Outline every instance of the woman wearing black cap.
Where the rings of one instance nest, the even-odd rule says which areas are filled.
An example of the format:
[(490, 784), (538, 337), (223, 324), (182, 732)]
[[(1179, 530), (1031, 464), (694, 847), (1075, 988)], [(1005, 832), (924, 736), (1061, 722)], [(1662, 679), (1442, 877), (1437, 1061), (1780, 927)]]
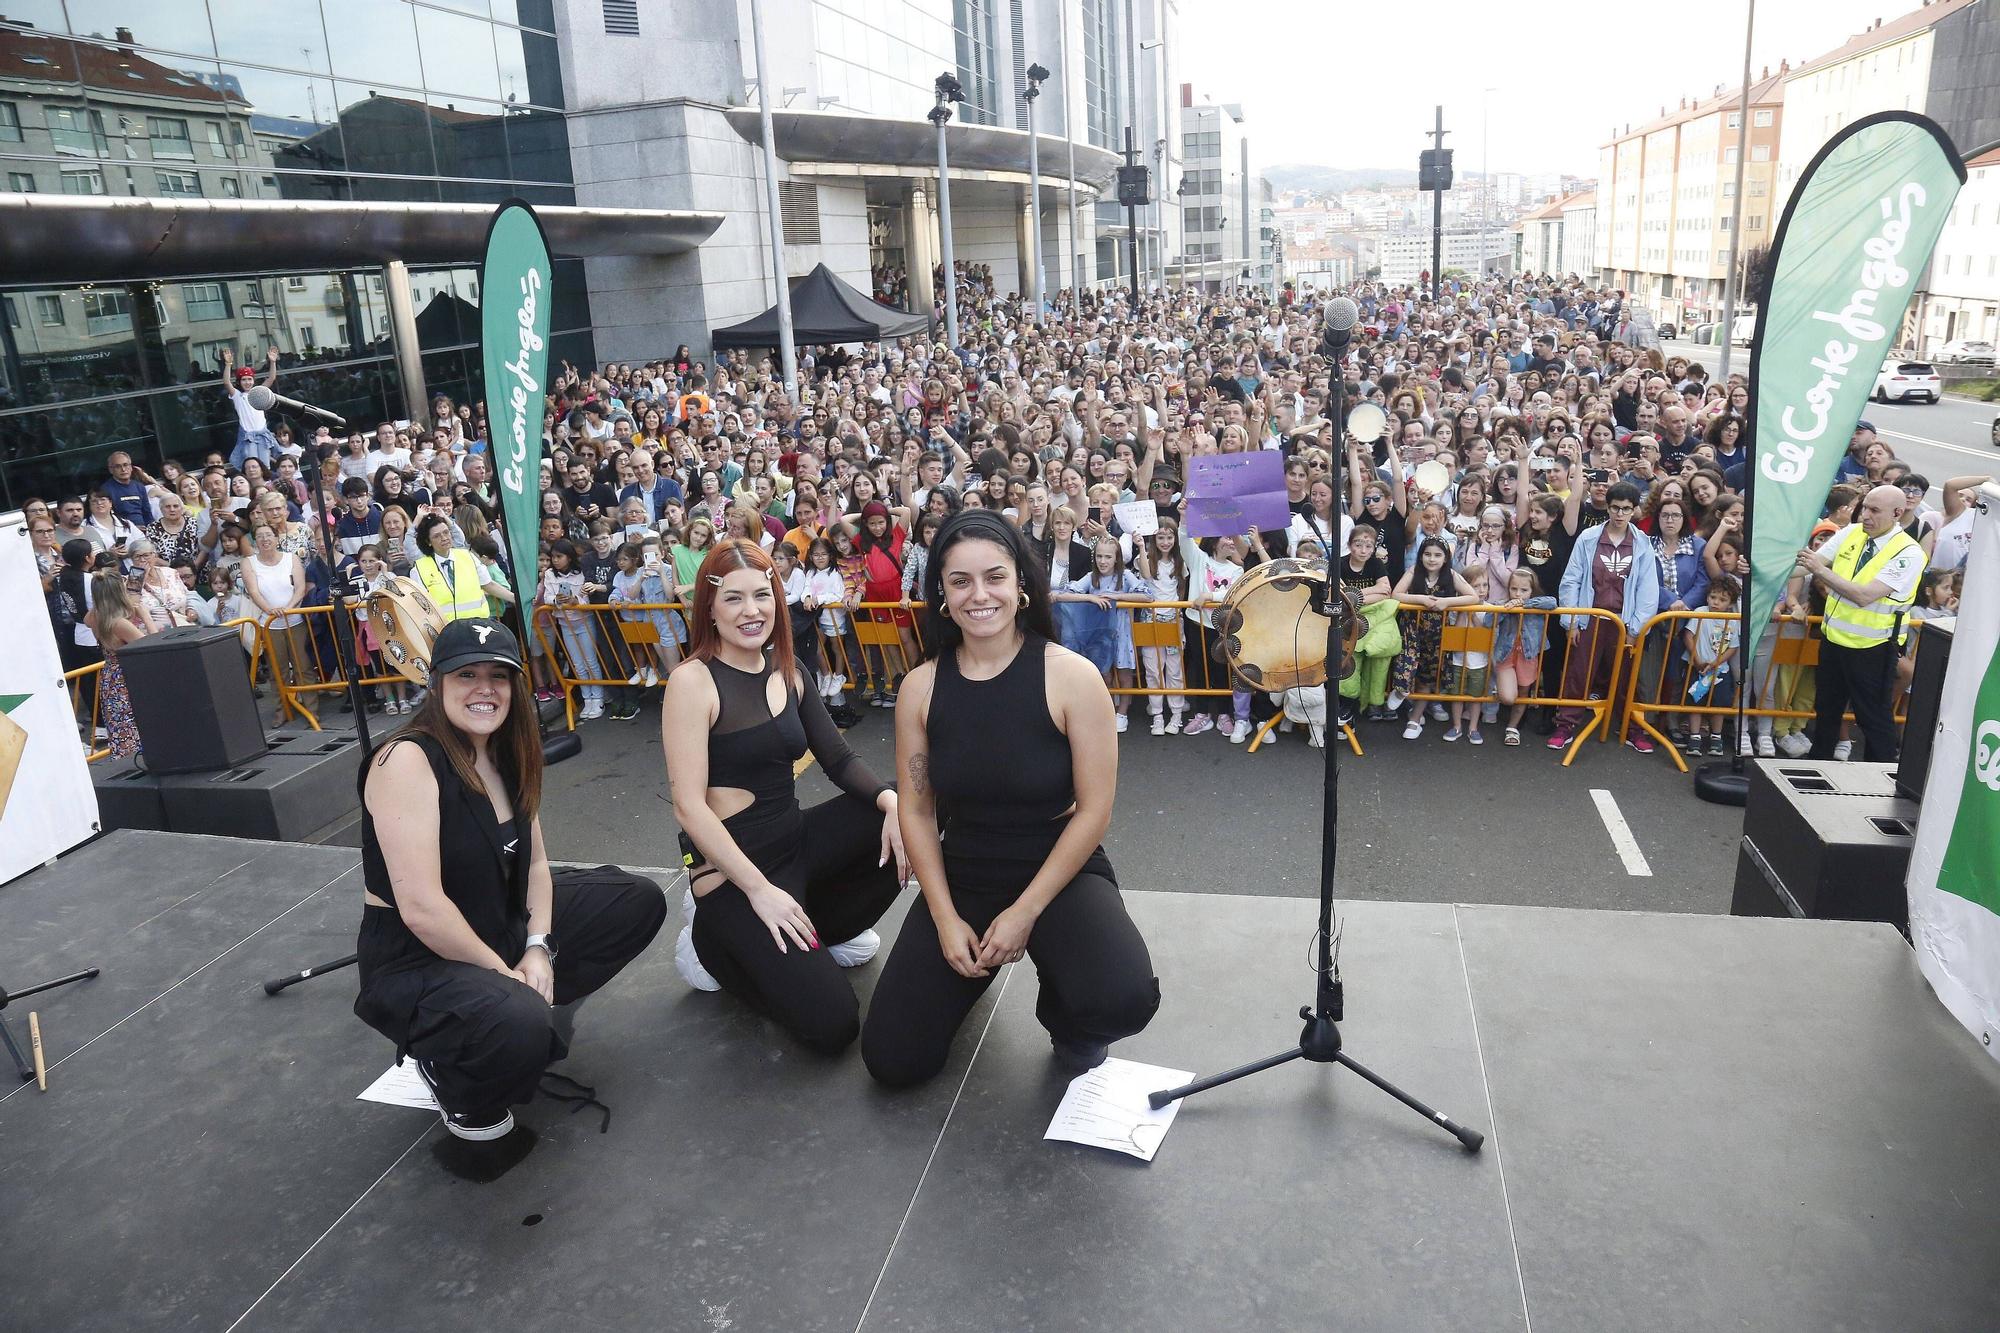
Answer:
[(928, 659), (907, 676), (896, 714), (903, 837), (924, 898), (912, 906), (875, 990), (863, 1035), (863, 1058), (876, 1079), (893, 1087), (923, 1081), (942, 1069), (958, 1027), (1003, 965), (1031, 956), (1041, 982), (1037, 1013), (1064, 1068), (1077, 1072), (1103, 1061), (1109, 1043), (1143, 1030), (1160, 1004), (1147, 947), (1124, 908), (1113, 870), (1099, 845), (1114, 806), (1118, 745), (1111, 699), (1095, 666), (1055, 643), (1046, 577), (1019, 528), (991, 510), (970, 510), (952, 516), (935, 538), (925, 580)]
[(603, 986), (648, 945), (665, 919), (665, 900), (657, 884), (611, 867), (551, 871), (538, 818), (543, 759), (532, 693), (515, 636), (497, 620), (453, 620), (435, 638), (428, 695), (402, 729), (373, 755), (362, 769), (364, 913), (358, 944), (361, 988), (354, 1012), (412, 1057), (435, 1094), (450, 1133), (467, 1140), (497, 1139), (514, 1126), (510, 1106), (531, 1099), (546, 1066), (568, 1052), (551, 1006), (571, 1005)]

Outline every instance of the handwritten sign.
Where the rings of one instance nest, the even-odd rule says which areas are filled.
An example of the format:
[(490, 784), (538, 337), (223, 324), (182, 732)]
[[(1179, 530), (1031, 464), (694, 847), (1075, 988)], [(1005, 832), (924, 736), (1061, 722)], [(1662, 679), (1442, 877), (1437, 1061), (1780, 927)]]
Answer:
[(1261, 450), (1249, 453), (1197, 455), (1189, 460), (1185, 513), (1188, 533), (1198, 538), (1243, 535), (1252, 527), (1269, 530), (1286, 527), (1291, 516), (1284, 481), (1284, 458), (1278, 451)]
[(1114, 507), (1115, 517), (1121, 531), (1132, 536), (1141, 538), (1154, 535), (1159, 529), (1158, 507), (1150, 498), (1117, 503)]

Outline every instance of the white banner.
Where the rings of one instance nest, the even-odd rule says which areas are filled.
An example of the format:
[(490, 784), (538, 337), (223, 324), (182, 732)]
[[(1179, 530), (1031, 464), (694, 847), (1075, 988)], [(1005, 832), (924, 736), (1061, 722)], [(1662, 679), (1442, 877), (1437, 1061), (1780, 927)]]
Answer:
[(89, 838), (97, 830), (98, 806), (69, 699), (30, 541), (23, 527), (0, 532), (0, 612), (8, 628), (0, 637), (0, 884), (12, 880)]
[(1988, 483), (1981, 492), (1984, 509), (1976, 519), (1930, 765), (1907, 882), (1911, 936), (1921, 970), (1945, 1006), (2000, 1060), (2000, 488)]

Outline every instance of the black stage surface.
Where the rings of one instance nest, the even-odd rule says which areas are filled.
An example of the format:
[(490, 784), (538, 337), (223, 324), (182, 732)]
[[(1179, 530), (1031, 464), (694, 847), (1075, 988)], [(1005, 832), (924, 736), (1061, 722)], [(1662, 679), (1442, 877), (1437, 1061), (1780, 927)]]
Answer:
[[(946, 1074), (910, 1095), (874, 1089), (854, 1054), (830, 1061), (800, 1054), (730, 1000), (685, 991), (663, 940), (582, 1013), (568, 1068), (615, 1108), (609, 1130), (546, 1100), (519, 1114), (540, 1140), (526, 1159), (488, 1184), (447, 1173), (435, 1116), (353, 1100), (390, 1059), (390, 1046), (351, 1017), (351, 971), (266, 998), (263, 979), (349, 949), (360, 893), (351, 850), (120, 832), (0, 890), (5, 979), (17, 986), (96, 963), (102, 978), (21, 1003), (41, 1010), (53, 1070), (47, 1095), (26, 1084), (0, 1099), (0, 1329), (1126, 1330), (1130, 1329), (1991, 1330), (2000, 1316), (2000, 1071), (1931, 997), (1901, 939), (1887, 926), (1435, 903), (1356, 902), (1345, 909), (1350, 1051), (1490, 1138), (1478, 1157), (1347, 1072), (1295, 1064), (1188, 1102), (1153, 1165), (1040, 1139), (1063, 1088), (1032, 1015), (1034, 976), (1016, 967), (974, 1015)], [(1314, 904), (1294, 897), (1134, 892), (1130, 904), (1153, 949), (1166, 1000), (1152, 1029), (1116, 1049), (1130, 1059), (1206, 1071), (1281, 1049), (1296, 1036)], [(851, 974), (865, 993), (880, 964)]]

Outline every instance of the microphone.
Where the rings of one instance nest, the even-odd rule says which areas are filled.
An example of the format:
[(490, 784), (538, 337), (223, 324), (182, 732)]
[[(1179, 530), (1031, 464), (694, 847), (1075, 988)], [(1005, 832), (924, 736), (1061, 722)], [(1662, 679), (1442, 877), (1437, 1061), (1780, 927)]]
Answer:
[(1324, 309), (1324, 334), (1327, 345), (1336, 350), (1344, 348), (1350, 341), (1359, 316), (1358, 304), (1350, 298), (1342, 296), (1329, 301)]
[(342, 426), (347, 424), (344, 418), (332, 412), (304, 402), (277, 394), (265, 385), (255, 385), (245, 395), (251, 407), (261, 412), (270, 410), (273, 406), (280, 405), (315, 415)]

